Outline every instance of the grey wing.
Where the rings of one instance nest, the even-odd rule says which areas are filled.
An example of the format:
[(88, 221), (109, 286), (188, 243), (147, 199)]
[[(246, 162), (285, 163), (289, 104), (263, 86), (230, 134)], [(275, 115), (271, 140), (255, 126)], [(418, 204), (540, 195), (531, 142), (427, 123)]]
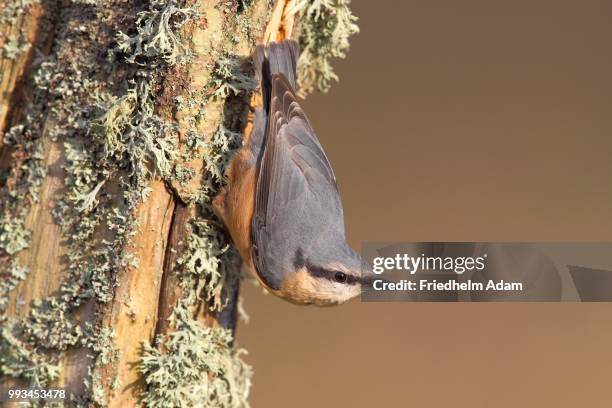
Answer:
[(285, 273), (297, 267), (296, 260), (300, 251), (305, 251), (320, 239), (330, 236), (344, 237), (343, 213), (335, 178), (330, 164), (317, 138), (286, 79), (281, 75), (273, 75), (272, 94), (264, 151), (260, 161), (252, 229), (254, 249), (253, 256), (258, 273), (270, 288), (278, 289)]

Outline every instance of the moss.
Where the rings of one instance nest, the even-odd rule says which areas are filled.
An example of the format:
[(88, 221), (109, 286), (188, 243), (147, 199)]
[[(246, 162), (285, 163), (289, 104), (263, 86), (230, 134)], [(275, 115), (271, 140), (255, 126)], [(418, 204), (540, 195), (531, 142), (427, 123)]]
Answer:
[(354, 23), (358, 20), (352, 13), (349, 7), (350, 0), (310, 0), (303, 8), (300, 19), (301, 29), (299, 40), (301, 52), (298, 62), (298, 76), (300, 95), (304, 96), (314, 91), (327, 92), (333, 81), (337, 81), (339, 77), (334, 73), (331, 63), (331, 58), (344, 58), (349, 47), (349, 37), (359, 31), (358, 26)]

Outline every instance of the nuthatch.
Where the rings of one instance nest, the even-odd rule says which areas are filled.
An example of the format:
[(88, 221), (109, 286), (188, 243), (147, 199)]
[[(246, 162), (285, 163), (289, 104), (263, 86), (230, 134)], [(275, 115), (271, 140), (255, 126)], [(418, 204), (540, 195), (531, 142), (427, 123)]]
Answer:
[(296, 60), (299, 53), (297, 44), (291, 40), (256, 47), (255, 56), (256, 74), (260, 82), (263, 106), (255, 111), (251, 132), (232, 159), (227, 172), (227, 185), (214, 200), (214, 211), (226, 226), (246, 266), (270, 292), (295, 304), (333, 305), (342, 303), (358, 295), (365, 280), (362, 276), (363, 260), (346, 242), (342, 206), (332, 168), (304, 112), (296, 98)]

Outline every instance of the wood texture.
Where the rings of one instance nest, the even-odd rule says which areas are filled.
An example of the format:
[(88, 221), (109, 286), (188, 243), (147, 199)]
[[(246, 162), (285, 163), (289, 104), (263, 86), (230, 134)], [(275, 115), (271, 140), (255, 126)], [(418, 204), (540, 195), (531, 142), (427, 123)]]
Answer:
[(54, 222), (52, 213), (55, 203), (64, 192), (64, 173), (62, 167), (63, 161), (62, 150), (59, 143), (48, 140), (45, 143), (45, 163), (48, 170), (39, 192), (39, 201), (32, 203), (26, 218), (25, 227), (32, 232), (32, 238), (30, 246), (18, 254), (17, 258), (21, 264), (28, 267), (30, 271), (27, 276), (10, 295), (7, 310), (7, 315), (26, 315), (30, 310), (31, 302), (48, 296), (57, 290), (63, 279), (65, 270), (62, 259), (65, 253), (65, 247), (62, 242), (61, 227)]
[[(168, 236), (175, 204), (164, 183), (158, 179), (151, 183), (151, 193), (147, 201), (143, 202), (137, 211), (138, 221), (138, 232), (132, 239), (127, 250), (137, 262), (135, 266), (129, 266), (120, 271), (118, 278), (119, 284), (113, 301), (105, 313), (104, 326), (113, 327), (115, 331), (115, 344), (120, 356), (116, 369), (116, 374), (119, 386), (114, 392), (108, 389), (108, 407), (120, 407), (137, 406), (144, 384), (138, 369), (142, 341), (152, 339), (155, 328), (159, 293)], [(112, 383), (105, 383), (107, 387), (112, 387)]]
[[(138, 367), (142, 341), (154, 341), (155, 335), (169, 332), (168, 318), (177, 302), (182, 296), (174, 266), (186, 240), (191, 232), (189, 224), (198, 215), (195, 206), (190, 201), (200, 188), (205, 174), (201, 151), (182, 165), (193, 170), (196, 176), (185, 184), (164, 182), (158, 177), (150, 181), (148, 198), (138, 205), (134, 215), (138, 221), (136, 232), (116, 257), (131, 256), (138, 261), (120, 269), (116, 278), (117, 284), (112, 300), (100, 306), (92, 299), (79, 306), (75, 316), (80, 323), (88, 322), (114, 329), (114, 345), (119, 353), (117, 363), (94, 368), (109, 407), (124, 407), (139, 406), (144, 383)], [(55, 125), (49, 117), (41, 118), (44, 124), (41, 136), (46, 173), (39, 191), (39, 200), (30, 204), (24, 226), (32, 232), (30, 246), (16, 255), (19, 262), (30, 269), (28, 275), (10, 294), (6, 315), (24, 317), (30, 311), (32, 302), (52, 295), (67, 277), (66, 253), (67, 249), (61, 226), (56, 223), (52, 214), (59, 200), (67, 194), (65, 184), (65, 153), (62, 138), (51, 138), (48, 129)], [(197, 113), (193, 107), (171, 108), (176, 98), (191, 90), (205, 88), (211, 78), (211, 68), (224, 50), (219, 48), (218, 41), (228, 29), (222, 1), (194, 2), (187, 5), (197, 4), (201, 13), (199, 20), (184, 26), (181, 36), (190, 44), (194, 59), (190, 64), (172, 67), (164, 78), (160, 97), (156, 102), (157, 112), (163, 119), (176, 124), (179, 132), (179, 149), (183, 149), (188, 133), (193, 130), (193, 116)], [(33, 52), (33, 48), (13, 59), (0, 59), (0, 70), (3, 74), (0, 84), (0, 129), (7, 129), (9, 114), (19, 116), (20, 89), (26, 86), (23, 79)], [(59, 386), (68, 386), (71, 392), (81, 396), (86, 390), (85, 381), (92, 382), (90, 372), (95, 357), (86, 347), (76, 345), (62, 355)], [(261, 29), (258, 42), (267, 40), (279, 40), (291, 34), (294, 15), (286, 10), (294, 1), (277, 0), (274, 6), (273, 19)], [(195, 127), (200, 134), (212, 135), (223, 121), (225, 109), (235, 109), (245, 114), (249, 111), (248, 98), (243, 102), (237, 98), (230, 107), (227, 102), (209, 101), (206, 107), (206, 119)], [(42, 11), (40, 6), (33, 6), (12, 27), (2, 27), (3, 33), (19, 34), (28, 41), (36, 41)], [(249, 8), (249, 21), (264, 21), (268, 16), (269, 0), (256, 0)], [(253, 51), (252, 42), (244, 40), (231, 45), (234, 57), (248, 63)], [(202, 308), (193, 311), (204, 325), (217, 325), (219, 317)], [(230, 314), (234, 316), (237, 302), (238, 282), (230, 289), (231, 299)], [(19, 165), (3, 147), (0, 132), (0, 149), (2, 157), (10, 167)], [(105, 185), (106, 194), (116, 194), (115, 201), (122, 201), (120, 189)], [(113, 235), (102, 227), (97, 236), (112, 239)], [(260, 99), (255, 96), (251, 101), (252, 109)], [(232, 316), (229, 324), (232, 328), (236, 321)]]
[[(11, 58), (1, 51), (10, 39), (20, 38), (20, 43), (25, 44), (33, 44), (37, 42), (42, 12), (42, 8), (40, 4), (33, 4), (22, 15), (18, 16), (13, 24), (0, 26), (0, 31), (2, 34), (0, 37), (0, 129), (5, 129), (10, 111), (18, 107), (13, 103), (18, 99), (14, 94), (17, 86), (22, 83), (24, 75), (33, 55), (35, 47), (31, 46)], [(1, 148), (3, 144), (3, 134), (0, 130), (0, 147)]]

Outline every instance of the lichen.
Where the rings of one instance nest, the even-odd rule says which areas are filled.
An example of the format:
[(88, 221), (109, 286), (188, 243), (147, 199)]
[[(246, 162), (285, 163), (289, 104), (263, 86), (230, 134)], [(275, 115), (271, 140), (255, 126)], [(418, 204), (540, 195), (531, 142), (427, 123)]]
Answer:
[(4, 311), (7, 305), (8, 301), (8, 296), (9, 292), (15, 288), (18, 284), (24, 280), (29, 272), (29, 268), (26, 266), (20, 265), (17, 260), (13, 259), (5, 272), (2, 280), (0, 280), (0, 312)]
[(192, 56), (191, 48), (180, 38), (180, 29), (186, 22), (199, 16), (197, 10), (193, 7), (182, 7), (179, 0), (151, 0), (149, 9), (140, 13), (136, 25), (136, 34), (130, 35), (120, 31), (117, 35), (118, 50), (126, 54), (126, 60), (131, 63), (138, 63), (140, 57), (155, 58), (161, 58), (169, 64), (176, 64), (188, 62)]
[(212, 90), (211, 98), (224, 100), (233, 95), (238, 95), (242, 93), (249, 93), (255, 89), (256, 83), (251, 75), (245, 73), (239, 59), (230, 55), (222, 55), (217, 61), (212, 71), (211, 78), (209, 85)]
[(219, 186), (225, 184), (225, 171), (232, 153), (239, 145), (242, 139), (242, 134), (228, 130), (222, 122), (216, 133), (212, 136), (211, 140), (206, 143), (207, 153), (205, 163), (205, 167), (207, 171), (205, 181), (202, 187), (202, 194), (206, 197), (210, 197), (217, 191)]
[[(96, 329), (89, 324), (85, 326), (92, 335), (84, 337), (83, 345), (90, 348), (97, 356), (94, 366), (89, 368), (89, 376), (92, 382), (87, 384), (91, 390), (91, 401), (98, 406), (102, 407), (107, 406), (107, 396), (101, 374), (101, 367), (110, 366), (115, 369), (120, 359), (120, 354), (114, 342), (115, 338), (115, 333), (113, 329), (109, 327), (102, 327), (96, 334)], [(111, 385), (111, 393), (115, 391), (120, 383), (116, 376)]]
[(7, 59), (15, 59), (21, 54), (26, 52), (31, 48), (31, 44), (24, 40), (19, 36), (11, 36), (5, 43), (2, 48), (2, 56)]
[[(171, 92), (160, 107), (165, 75), (192, 61), (191, 44), (184, 38), (192, 23), (207, 24), (194, 8), (179, 0), (153, 0), (140, 2), (73, 0), (62, 5), (58, 12), (55, 44), (49, 56), (38, 59), (32, 80), (33, 94), (20, 119), (3, 137), (14, 150), (15, 165), (0, 180), (0, 258), (11, 261), (0, 266), (0, 309), (7, 304), (7, 294), (27, 277), (28, 268), (14, 261), (19, 252), (27, 248), (30, 234), (24, 225), (29, 205), (35, 202), (47, 169), (44, 154), (52, 143), (62, 150), (61, 171), (65, 189), (56, 200), (53, 215), (62, 232), (63, 280), (52, 294), (30, 304), (26, 315), (0, 320), (0, 374), (38, 386), (52, 385), (58, 378), (65, 354), (84, 347), (92, 361), (85, 379), (86, 395), (70, 397), (79, 406), (105, 406), (119, 380), (108, 376), (120, 359), (114, 334), (100, 314), (113, 299), (119, 271), (138, 262), (126, 248), (137, 230), (136, 208), (148, 198), (150, 181), (157, 176), (167, 183), (188, 184), (196, 174), (186, 161), (203, 160), (203, 179), (194, 199), (187, 204), (196, 207), (189, 234), (181, 245), (179, 259), (172, 272), (179, 275), (183, 296), (172, 309), (169, 332), (150, 343), (145, 341), (140, 368), (147, 386), (141, 396), (145, 406), (247, 407), (251, 370), (241, 359), (242, 351), (233, 346), (232, 331), (220, 326), (210, 327), (194, 311), (203, 305), (208, 315), (216, 318), (230, 306), (231, 288), (240, 275), (234, 266), (237, 256), (211, 212), (211, 201), (225, 182), (224, 175), (231, 154), (240, 144), (250, 98), (255, 86), (250, 60), (244, 50), (252, 48), (262, 29), (263, 17), (251, 18), (252, 0), (220, 2), (223, 32), (211, 38), (205, 71), (208, 82), (202, 87)], [(307, 63), (306, 86), (325, 88), (333, 76), (328, 59), (343, 54), (354, 21), (343, 0), (316, 0), (307, 5), (302, 22)], [(172, 114), (179, 111), (188, 116), (189, 130), (181, 135)], [(81, 321), (80, 311), (87, 302), (98, 312), (88, 321)], [(21, 1), (11, 14), (17, 15), (33, 1)], [(315, 80), (325, 70), (326, 79)]]
[(309, 0), (303, 7), (300, 19), (301, 30), (299, 38), (301, 52), (298, 62), (298, 78), (300, 95), (304, 96), (314, 91), (327, 92), (333, 81), (337, 81), (338, 77), (335, 73), (331, 64), (331, 58), (344, 58), (349, 47), (349, 37), (360, 30), (356, 24), (357, 18), (352, 13), (349, 7), (350, 0)]
[[(96, 322), (82, 324), (77, 317), (79, 306), (92, 300), (102, 305), (112, 299), (116, 273), (123, 263), (122, 249), (130, 233), (130, 200), (124, 206), (110, 200), (106, 189), (119, 185), (127, 190), (135, 185), (126, 170), (126, 162), (117, 163), (105, 157), (103, 146), (95, 136), (94, 123), (98, 110), (96, 95), (113, 93), (121, 89), (129, 72), (120, 69), (114, 77), (100, 80), (114, 67), (106, 58), (104, 47), (113, 41), (114, 27), (105, 22), (95, 27), (95, 33), (88, 35), (82, 20), (111, 21), (113, 13), (122, 13), (121, 22), (130, 23), (129, 10), (116, 10), (112, 7), (94, 8), (79, 1), (61, 7), (56, 42), (51, 54), (38, 60), (34, 67), (31, 102), (26, 105), (21, 120), (5, 134), (5, 141), (13, 150), (13, 166), (0, 191), (0, 228), (2, 232), (0, 256), (11, 260), (9, 271), (0, 262), (0, 273), (12, 279), (0, 287), (0, 297), (6, 305), (6, 293), (26, 277), (26, 268), (16, 264), (15, 255), (27, 247), (29, 233), (25, 228), (25, 218), (30, 204), (38, 199), (37, 192), (46, 174), (45, 153), (53, 143), (64, 148), (62, 165), (67, 193), (58, 197), (52, 214), (62, 230), (63, 245), (66, 249), (64, 279), (50, 296), (35, 300), (29, 305), (29, 312), (18, 317), (0, 317), (0, 375), (41, 387), (50, 386), (58, 378), (63, 354), (71, 349), (86, 347), (93, 358), (103, 364), (110, 359), (106, 351), (107, 329)], [(96, 403), (96, 380), (92, 377), (83, 379), (90, 392), (90, 396), (71, 396), (79, 405), (87, 405), (89, 401)], [(127, 125), (141, 126), (143, 121), (137, 120)], [(97, 234), (107, 228), (110, 234)], [(133, 140), (136, 149), (142, 146)]]
[[(221, 312), (228, 306), (230, 288), (237, 278), (238, 271), (233, 267), (237, 255), (230, 248), (225, 234), (220, 230), (211, 210), (211, 201), (225, 182), (224, 175), (229, 158), (242, 141), (243, 116), (245, 112), (227, 107), (237, 100), (241, 101), (241, 106), (245, 107), (256, 84), (252, 79), (252, 67), (236, 56), (222, 51), (210, 68), (210, 78), (204, 88), (181, 97), (179, 103), (195, 108), (201, 118), (208, 117), (206, 110), (223, 108), (217, 129), (211, 135), (202, 135), (191, 129), (186, 136), (187, 149), (182, 160), (191, 159), (193, 152), (203, 151), (205, 175), (198, 195), (194, 202), (198, 209), (198, 217), (190, 223), (191, 230), (175, 268), (184, 295), (175, 307), (170, 318), (171, 332), (156, 339), (157, 347), (144, 342), (140, 367), (148, 387), (142, 398), (146, 407), (248, 407), (247, 399), (250, 386), (251, 369), (239, 358), (243, 351), (232, 348), (232, 331), (221, 327), (209, 328), (193, 316), (195, 304), (205, 304), (210, 313)], [(227, 30), (225, 41), (235, 43), (235, 31)], [(244, 27), (239, 13), (231, 24)], [(254, 35), (241, 32), (247, 42)], [(228, 4), (231, 9), (238, 10), (239, 4)], [(243, 2), (241, 13), (250, 6)], [(224, 13), (231, 15), (224, 7)]]
[[(146, 181), (155, 175), (165, 178), (169, 177), (177, 152), (177, 145), (178, 141), (172, 124), (167, 123), (154, 113), (154, 104), (150, 94), (149, 84), (145, 79), (129, 88), (125, 95), (118, 97), (110, 95), (99, 95), (96, 106), (101, 113), (100, 117), (94, 120), (91, 128), (97, 141), (102, 147), (104, 159), (121, 164), (138, 183), (142, 188)], [(153, 170), (149, 169), (152, 164)]]
[(40, 2), (37, 0), (0, 0), (0, 24), (5, 25), (11, 25), (15, 23), (19, 17), (27, 13), (30, 8), (34, 5)]
[[(227, 274), (225, 255), (230, 247), (216, 228), (204, 220), (195, 220), (192, 224), (192, 232), (189, 238), (184, 256), (179, 259), (178, 264), (181, 268), (181, 286), (189, 293), (193, 293), (196, 297), (209, 303), (212, 310), (221, 310), (225, 305), (220, 292)], [(192, 302), (196, 301), (193, 297)]]
[(39, 388), (44, 386), (54, 381), (59, 377), (60, 369), (56, 361), (52, 360), (33, 349), (30, 344), (22, 340), (23, 334), (21, 324), (15, 319), (8, 318), (0, 326), (0, 375), (16, 378), (20, 378), (26, 380), (29, 386)]
[(8, 219), (4, 218), (0, 220), (0, 250), (4, 250), (8, 255), (13, 255), (26, 248), (29, 246), (31, 235), (31, 231), (25, 229), (25, 228), (21, 222), (12, 222)]
[(171, 322), (176, 330), (158, 340), (164, 344), (164, 352), (145, 343), (140, 367), (148, 386), (148, 392), (144, 394), (143, 401), (144, 405), (152, 408), (181, 407), (243, 407), (248, 406), (247, 398), (250, 385), (251, 369), (239, 358), (243, 351), (231, 348), (232, 334), (230, 330), (219, 327), (212, 328), (203, 326), (191, 317), (188, 306), (181, 300), (174, 311)]
[[(38, 201), (38, 191), (47, 172), (42, 151), (42, 142), (40, 134), (42, 128), (41, 119), (42, 113), (46, 107), (45, 91), (41, 87), (46, 82), (40, 68), (37, 74), (33, 76), (33, 81), (36, 85), (33, 94), (33, 102), (24, 107), (22, 123), (18, 123), (10, 127), (4, 134), (4, 141), (6, 148), (12, 149), (13, 167), (6, 173), (0, 186), (0, 245), (0, 311), (4, 311), (8, 303), (9, 292), (17, 286), (19, 282), (25, 280), (30, 269), (18, 261), (16, 257), (20, 252), (29, 247), (32, 233), (27, 227), (25, 221), (28, 210), (31, 204)], [(5, 9), (2, 15), (6, 17), (7, 13), (21, 13), (34, 2), (23, 2), (13, 4), (20, 7)], [(9, 367), (0, 367), (0, 371), (15, 372), (19, 370)], [(20, 358), (12, 359), (8, 355), (4, 364), (13, 361), (27, 361)], [(0, 316), (0, 325), (4, 327), (4, 319)], [(14, 349), (8, 346), (9, 351)], [(11, 326), (16, 327), (17, 323)]]
[[(3, 280), (0, 284), (0, 329), (0, 376), (19, 379), (33, 387), (42, 387), (58, 379), (60, 368), (57, 356), (45, 352), (44, 345), (57, 341), (56, 332), (43, 334), (44, 344), (38, 345), (33, 338), (40, 335), (41, 315), (33, 314), (32, 319), (7, 317), (3, 315), (9, 303), (9, 293), (27, 278), (30, 268), (18, 261), (17, 255), (30, 246), (31, 233), (26, 226), (25, 219), (31, 204), (38, 201), (38, 191), (47, 172), (43, 153), (43, 141), (41, 137), (43, 112), (47, 109), (47, 91), (42, 87), (47, 86), (43, 64), (39, 64), (37, 72), (33, 77), (34, 88), (32, 102), (24, 106), (22, 122), (14, 125), (5, 133), (4, 143), (12, 150), (13, 166), (4, 180), (0, 192), (0, 276)], [(15, 299), (15, 305), (18, 310), (22, 305), (20, 299)]]
[[(115, 334), (114, 329), (109, 327), (102, 327), (94, 338), (86, 338), (84, 345), (88, 346), (94, 351), (98, 353), (98, 362), (104, 365), (116, 363), (119, 359), (120, 355), (114, 344)], [(94, 332), (95, 330), (91, 325), (87, 325), (90, 332)]]

